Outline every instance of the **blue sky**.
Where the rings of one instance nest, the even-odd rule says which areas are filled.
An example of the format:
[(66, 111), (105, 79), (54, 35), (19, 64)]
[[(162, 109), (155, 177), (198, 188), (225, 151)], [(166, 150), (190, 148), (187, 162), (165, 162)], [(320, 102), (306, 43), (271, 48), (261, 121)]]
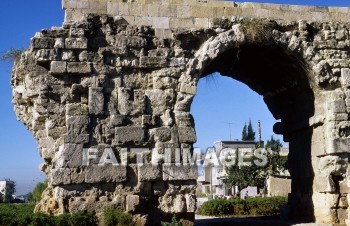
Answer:
[[(243, 84), (231, 79), (218, 75), (199, 80), (198, 93), (193, 103), (191, 111), (195, 118), (198, 141), (195, 146), (205, 148), (213, 145), (214, 141), (230, 138), (228, 122), (234, 123), (231, 126), (232, 139), (239, 139), (243, 124), (251, 118), (255, 131), (258, 119), (262, 121), (263, 139), (269, 138), (272, 134), (272, 127), (275, 122), (263, 101), (262, 97), (252, 91)], [(45, 176), (38, 170), (38, 166), (42, 161), (38, 154), (36, 141), (21, 123), (17, 121), (11, 101), (10, 77), (12, 64), (7, 62), (0, 62), (0, 88), (1, 92), (0, 99), (0, 141), (2, 145), (0, 149), (0, 178), (11, 178), (17, 182), (17, 194), (23, 194), (31, 191), (37, 182), (44, 180)], [(61, 25), (64, 17), (60, 0), (1, 0), (0, 15), (0, 26), (1, 30), (0, 53), (13, 47), (20, 48), (26, 48), (34, 34), (42, 29)], [(290, 4), (346, 6), (350, 6), (350, 0), (337, 0), (327, 1), (317, 0), (311, 1), (287, 0), (256, 1), (264, 2)]]

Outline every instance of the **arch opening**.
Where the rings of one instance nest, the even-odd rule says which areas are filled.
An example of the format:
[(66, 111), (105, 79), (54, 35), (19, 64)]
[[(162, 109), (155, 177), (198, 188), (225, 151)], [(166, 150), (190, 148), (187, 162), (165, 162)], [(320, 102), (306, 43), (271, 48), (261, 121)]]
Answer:
[(278, 134), (282, 134), (284, 141), (289, 143), (288, 169), (291, 175), (292, 181), (292, 192), (289, 196), (288, 206), (289, 206), (288, 218), (302, 222), (310, 222), (314, 221), (314, 213), (312, 199), (313, 190), (312, 190), (314, 174), (312, 166), (311, 149), (313, 128), (309, 126), (309, 119), (315, 114), (315, 96), (312, 88), (313, 82), (308, 75), (306, 63), (302, 61), (299, 57), (292, 53), (287, 52), (284, 48), (276, 44), (246, 43), (236, 47), (229, 48), (209, 61), (198, 76), (199, 79), (203, 78), (212, 73), (218, 72), (222, 75), (244, 83), (254, 91), (263, 96), (265, 103), (275, 119), (281, 121), (274, 124), (274, 132)]

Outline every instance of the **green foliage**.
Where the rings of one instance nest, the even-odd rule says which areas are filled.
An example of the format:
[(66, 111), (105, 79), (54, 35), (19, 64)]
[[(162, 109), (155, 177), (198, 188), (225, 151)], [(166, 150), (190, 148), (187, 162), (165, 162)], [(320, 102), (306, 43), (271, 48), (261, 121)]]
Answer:
[(252, 124), (250, 119), (247, 127), (246, 122), (245, 124), (242, 131), (242, 140), (245, 141), (254, 141), (255, 139), (255, 132), (253, 130)]
[(133, 226), (134, 224), (133, 225), (132, 215), (124, 212), (120, 209), (116, 208), (118, 209), (107, 209), (104, 214), (104, 222), (106, 226)]
[[(258, 166), (255, 162), (261, 163), (262, 160), (255, 155), (244, 161), (251, 163), (250, 165), (242, 165), (237, 164), (226, 167), (227, 176), (226, 183), (233, 186), (237, 186), (242, 189), (248, 186), (256, 186), (259, 188), (263, 188), (265, 185), (265, 180), (268, 176), (273, 175), (277, 175), (286, 170), (286, 165), (287, 159), (280, 157), (279, 151), (283, 144), (279, 140), (275, 140), (272, 135), (271, 140), (268, 140), (265, 147), (268, 151), (264, 154), (266, 158), (266, 164), (262, 166)], [(237, 155), (241, 153), (236, 152)], [(238, 159), (238, 156), (235, 157)]]
[(247, 140), (248, 135), (247, 132), (247, 127), (246, 122), (245, 124), (242, 131), (242, 139), (243, 141)]
[(182, 226), (182, 223), (181, 222), (177, 220), (175, 215), (173, 215), (172, 220), (169, 224), (169, 222), (161, 222), (161, 226)]
[(240, 216), (238, 215), (261, 216), (272, 216), (279, 215), (280, 211), (280, 206), (287, 204), (287, 197), (267, 197), (263, 198), (260, 197), (256, 198), (238, 199), (240, 198), (230, 200), (222, 199), (216, 199), (208, 201), (202, 204), (202, 205), (199, 209), (199, 213), (202, 215), (216, 216), (231, 215), (235, 215)]
[(15, 60), (20, 57), (20, 56), (24, 51), (24, 49), (14, 48), (12, 48), (6, 52), (2, 55), (0, 56), (0, 60), (3, 61), (10, 61), (10, 62)]
[(267, 166), (258, 166), (253, 162), (256, 161), (260, 162), (261, 160), (254, 156), (251, 158), (246, 160), (246, 161), (251, 163), (251, 165), (250, 166), (246, 165), (242, 165), (236, 164), (226, 168), (227, 175), (226, 182), (226, 183), (231, 185), (234, 186), (238, 186), (239, 189), (242, 189), (248, 186), (256, 186), (260, 188), (264, 187), (265, 180), (266, 176), (264, 172), (264, 168)]
[(97, 218), (94, 212), (79, 212), (72, 214), (67, 213), (57, 216), (53, 216), (42, 213), (33, 213), (35, 204), (0, 204), (0, 225), (15, 226), (87, 226), (85, 225), (93, 226), (97, 226)]
[(266, 142), (265, 149), (268, 150), (272, 150), (267, 153), (267, 161), (268, 159), (267, 165), (265, 169), (267, 175), (274, 175), (279, 174), (280, 171), (282, 171), (286, 170), (286, 159), (280, 157), (280, 149), (282, 146), (282, 144), (279, 139), (275, 140), (271, 135), (271, 139)]
[(69, 220), (69, 225), (74, 226), (83, 226), (90, 225), (88, 226), (98, 225), (98, 221), (96, 216), (94, 212), (81, 212), (81, 211), (74, 214), (72, 214)]
[(197, 198), (204, 198), (208, 196), (208, 195), (204, 193), (200, 193), (202, 194), (197, 195)]
[(249, 123), (247, 129), (247, 140), (252, 141), (256, 140), (255, 139), (255, 132), (253, 130), (251, 120), (249, 120)]
[(38, 182), (36, 186), (32, 192), (32, 193), (31, 197), (28, 197), (28, 201), (33, 202), (37, 202), (41, 200), (41, 196), (44, 190), (47, 188), (48, 184), (48, 180), (43, 181), (45, 182)]

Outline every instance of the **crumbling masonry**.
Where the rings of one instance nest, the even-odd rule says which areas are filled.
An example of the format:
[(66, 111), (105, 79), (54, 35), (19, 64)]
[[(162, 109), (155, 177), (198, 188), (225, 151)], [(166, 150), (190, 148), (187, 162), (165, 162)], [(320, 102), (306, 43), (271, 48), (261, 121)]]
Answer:
[[(350, 135), (350, 52), (350, 8), (311, 7), (198, 0), (138, 0), (130, 2), (126, 0), (64, 0), (63, 5), (66, 11), (66, 18), (63, 26), (41, 31), (32, 39), (30, 47), (15, 63), (12, 76), (13, 100), (17, 116), (33, 134), (38, 142), (40, 154), (44, 160), (41, 169), (48, 175), (49, 185), (35, 210), (56, 214), (81, 210), (93, 210), (100, 213), (107, 208), (118, 207), (134, 214), (136, 219), (143, 224), (156, 225), (175, 214), (188, 224), (194, 221), (195, 204), (196, 166), (175, 164), (175, 157), (170, 159), (173, 164), (163, 164), (165, 149), (191, 148), (196, 139), (193, 120), (190, 109), (199, 79), (213, 72), (217, 72), (243, 82), (261, 95), (275, 118), (281, 120), (275, 124), (275, 132), (282, 134), (290, 146), (289, 167), (292, 177), (292, 192), (289, 198), (289, 214), (291, 219), (310, 222), (345, 223), (350, 219), (348, 202), (350, 181), (349, 155)], [(112, 151), (120, 163), (127, 158), (128, 164), (112, 164), (98, 165), (102, 152), (107, 149)], [(83, 152), (88, 148), (96, 148), (98, 157), (84, 165)], [(147, 148), (153, 150), (141, 152), (145, 165), (136, 165), (136, 159), (141, 155), (130, 151), (130, 148)], [(122, 154), (127, 147), (127, 155)]]

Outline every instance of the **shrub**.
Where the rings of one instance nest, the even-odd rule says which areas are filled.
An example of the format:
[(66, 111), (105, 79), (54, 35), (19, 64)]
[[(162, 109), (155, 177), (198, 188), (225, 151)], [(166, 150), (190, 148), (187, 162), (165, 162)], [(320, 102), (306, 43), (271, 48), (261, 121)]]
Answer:
[(42, 213), (33, 213), (35, 204), (0, 204), (0, 225), (13, 226), (87, 226), (85, 225), (93, 226), (97, 226), (97, 218), (94, 212), (80, 212), (72, 214), (72, 215), (68, 213), (57, 216), (53, 216)]
[(214, 216), (227, 215), (232, 215), (233, 213), (233, 208), (234, 204), (233, 200), (218, 199), (214, 199), (203, 203), (199, 210), (199, 213), (203, 215), (210, 215)]
[(182, 226), (182, 223), (177, 220), (175, 215), (173, 215), (172, 220), (169, 224), (169, 222), (161, 222), (161, 226)]
[(93, 212), (83, 212), (82, 211), (72, 214), (69, 220), (70, 225), (75, 226), (84, 226), (88, 225), (90, 226), (94, 226), (98, 224), (98, 221), (95, 213)]
[(52, 216), (42, 213), (36, 213), (32, 215), (30, 226), (52, 226), (54, 222)]
[(118, 209), (107, 209), (104, 214), (104, 221), (105, 225), (110, 226), (133, 226), (134, 224), (133, 225), (132, 215), (124, 212), (120, 209), (116, 208)]
[(200, 207), (199, 212), (200, 214), (205, 215), (219, 216), (224, 215), (238, 215), (261, 216), (270, 216), (279, 215), (280, 211), (280, 206), (286, 204), (287, 204), (287, 197), (259, 197), (257, 198), (237, 199), (231, 200), (219, 199), (211, 200), (206, 202)]

